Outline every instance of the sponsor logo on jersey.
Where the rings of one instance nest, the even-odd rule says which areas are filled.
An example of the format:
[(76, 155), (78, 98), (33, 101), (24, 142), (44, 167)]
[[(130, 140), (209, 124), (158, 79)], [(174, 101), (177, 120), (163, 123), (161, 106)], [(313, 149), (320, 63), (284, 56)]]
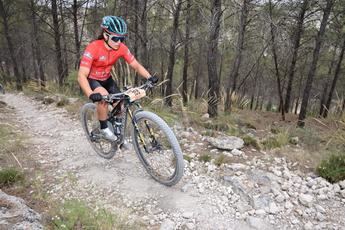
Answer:
[(91, 59), (93, 58), (91, 53), (87, 51), (85, 51), (83, 55), (85, 57)]
[(102, 61), (106, 60), (106, 56), (102, 55), (103, 56), (100, 56), (99, 60)]

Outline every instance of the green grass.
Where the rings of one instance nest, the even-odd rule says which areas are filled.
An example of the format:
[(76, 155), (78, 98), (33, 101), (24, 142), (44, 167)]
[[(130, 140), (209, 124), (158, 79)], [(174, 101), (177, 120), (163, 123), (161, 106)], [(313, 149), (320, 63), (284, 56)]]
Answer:
[(4, 186), (8, 186), (13, 184), (24, 180), (24, 176), (23, 173), (14, 168), (6, 168), (0, 170), (0, 187)]
[(95, 210), (90, 207), (84, 202), (76, 200), (69, 200), (64, 203), (61, 207), (57, 208), (56, 213), (51, 214), (53, 216), (51, 225), (52, 225), (54, 229), (110, 229), (136, 229), (130, 224), (126, 223), (125, 219), (124, 219), (109, 212), (104, 209), (99, 210)]
[(288, 144), (289, 142), (289, 136), (288, 132), (283, 132), (279, 133), (277, 135), (271, 136), (263, 140), (261, 143), (264, 149), (268, 150), (271, 149), (280, 148)]
[(322, 177), (329, 181), (329, 182), (334, 183), (340, 181), (345, 180), (345, 153), (332, 153), (330, 157), (327, 159), (323, 160), (317, 168), (317, 173)]
[(215, 159), (214, 163), (215, 165), (220, 166), (223, 164), (226, 164), (231, 162), (231, 158), (230, 158), (227, 156), (223, 154), (221, 154)]
[(183, 155), (184, 160), (189, 161), (187, 162), (191, 162), (192, 158), (191, 157), (187, 155)]

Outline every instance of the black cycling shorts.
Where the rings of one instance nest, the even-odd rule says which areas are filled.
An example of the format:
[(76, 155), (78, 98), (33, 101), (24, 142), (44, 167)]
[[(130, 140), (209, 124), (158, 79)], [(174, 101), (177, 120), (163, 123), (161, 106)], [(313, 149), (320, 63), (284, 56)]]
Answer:
[(102, 81), (88, 78), (88, 81), (90, 86), (92, 90), (96, 89), (97, 87), (101, 87), (105, 88), (108, 92), (110, 94), (120, 93), (122, 91), (120, 91), (112, 77), (111, 77), (104, 81)]

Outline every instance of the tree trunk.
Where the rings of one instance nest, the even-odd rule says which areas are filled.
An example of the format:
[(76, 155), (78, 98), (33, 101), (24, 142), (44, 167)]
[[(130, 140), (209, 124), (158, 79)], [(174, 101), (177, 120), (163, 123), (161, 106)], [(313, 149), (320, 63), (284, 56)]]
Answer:
[(315, 47), (313, 52), (313, 56), (305, 87), (301, 106), (301, 110), (299, 116), (297, 125), (300, 127), (304, 127), (305, 123), (304, 121), (306, 117), (307, 109), (310, 93), (312, 86), (316, 70), (316, 67), (318, 62), (320, 50), (322, 45), (326, 28), (328, 20), (332, 7), (334, 3), (334, 0), (327, 0), (327, 4), (325, 10), (324, 8), (324, 12), (321, 24), (316, 38), (316, 42)]
[(199, 97), (199, 91), (200, 79), (202, 72), (200, 66), (201, 61), (202, 63), (203, 51), (203, 46), (204, 48), (203, 42), (200, 38), (198, 41), (198, 48), (199, 54), (198, 52), (197, 62), (194, 63), (193, 68), (195, 73), (194, 80), (194, 99), (198, 99)]
[(147, 24), (147, 0), (142, 0), (144, 1), (141, 1), (139, 5), (140, 5), (142, 10), (141, 13), (140, 23), (139, 24), (141, 36), (141, 50), (142, 54), (141, 57), (144, 67), (150, 69), (149, 63), (148, 46)]
[(341, 52), (339, 56), (338, 62), (335, 71), (334, 76), (331, 87), (329, 93), (328, 98), (326, 103), (326, 107), (323, 114), (323, 117), (326, 118), (328, 114), (328, 112), (330, 108), (331, 103), (333, 95), (336, 85), (336, 84), (338, 80), (341, 67), (344, 55), (345, 47), (345, 38), (343, 41), (342, 49), (341, 47)]
[(190, 20), (191, 4), (191, 0), (187, 0), (187, 7), (186, 18), (186, 22), (185, 31), (186, 29), (185, 36), (185, 45), (183, 73), (183, 81), (182, 86), (183, 92), (182, 90), (183, 103), (186, 107), (188, 100), (188, 85), (187, 83), (188, 79), (188, 75), (189, 55), (189, 49), (190, 29)]
[(272, 51), (274, 62), (276, 76), (277, 82), (278, 91), (279, 97), (279, 105), (282, 117), (282, 120), (285, 121), (285, 111), (283, 107), (284, 104), (283, 99), (281, 84), (280, 71), (279, 73), (278, 60), (276, 46), (275, 39), (275, 35), (276, 29), (273, 23), (273, 8), (271, 0), (269, 2), (270, 24), (270, 28), (272, 45)]
[[(242, 55), (244, 44), (244, 38), (246, 30), (247, 23), (247, 19), (249, 11), (248, 6), (251, 0), (243, 0), (243, 4), (242, 4), (240, 21), (238, 38), (237, 40), (236, 53), (235, 58), (232, 64), (232, 70), (227, 81), (226, 90), (226, 97), (224, 110), (227, 112), (231, 112), (231, 97), (233, 93), (235, 93), (237, 85), (237, 81), (240, 67), (242, 59)], [(231, 81), (232, 79), (232, 88), (230, 93)]]
[(216, 117), (218, 114), (218, 105), (220, 93), (219, 90), (220, 86), (220, 80), (218, 76), (217, 65), (217, 59), (219, 51), (218, 50), (219, 35), (220, 25), (220, 21), (222, 13), (221, 6), (221, 0), (212, 0), (211, 13), (210, 31), (208, 45), (207, 63), (208, 69), (209, 86), (208, 93), (208, 112), (211, 117)]
[(177, 36), (180, 12), (181, 10), (182, 0), (178, 0), (175, 11), (174, 10), (173, 28), (171, 38), (169, 54), (168, 62), (168, 66), (167, 79), (168, 79), (166, 93), (165, 98), (165, 104), (171, 107), (172, 105), (172, 99), (171, 94), (172, 96), (172, 90), (173, 72), (175, 63), (176, 45)]
[[(134, 0), (134, 28), (135, 32), (134, 39), (134, 45), (133, 52), (134, 50), (134, 55), (137, 59), (141, 59), (139, 57), (139, 22), (139, 18), (138, 11), (137, 11), (139, 8), (139, 0)], [(139, 83), (138, 75), (139, 74), (135, 73), (134, 80), (134, 85), (138, 85)], [(160, 76), (163, 77), (163, 75)]]
[(69, 70), (68, 59), (67, 46), (66, 31), (66, 27), (63, 12), (63, 5), (62, 7), (63, 2), (61, 0), (60, 3), (60, 13), (62, 29), (62, 34), (63, 48), (63, 69), (64, 77), (65, 79), (68, 75)]
[(52, 7), (53, 27), (54, 33), (55, 49), (57, 65), (58, 81), (60, 87), (62, 87), (64, 80), (64, 70), (63, 66), (62, 53), (60, 39), (61, 35), (59, 31), (58, 11), (57, 6), (57, 0), (51, 0)]
[(9, 17), (9, 13), (7, 10), (7, 6), (5, 9), (3, 2), (3, 0), (0, 0), (0, 14), (3, 20), (2, 21), (4, 33), (6, 39), (10, 54), (11, 62), (12, 60), (13, 69), (16, 80), (16, 89), (18, 90), (22, 90), (22, 80), (19, 71), (17, 61), (15, 55), (15, 51), (13, 46), (12, 41), (13, 40), (9, 32), (9, 21), (8, 23)]
[(74, 66), (75, 69), (78, 69), (79, 63), (81, 46), (79, 38), (78, 21), (78, 8), (79, 8), (77, 0), (73, 0), (72, 9), (72, 13), (74, 30), (74, 34), (75, 50), (75, 58), (76, 58)]
[(320, 101), (320, 105), (319, 116), (323, 116), (325, 110), (326, 102), (326, 97), (328, 90), (329, 82), (328, 84), (328, 79), (326, 79), (326, 82), (325, 80), (324, 85)]
[(326, 96), (328, 91), (329, 83), (333, 69), (334, 66), (336, 61), (336, 55), (338, 46), (338, 42), (337, 42), (333, 52), (332, 57), (328, 70), (327, 76), (325, 80), (324, 79), (325, 85), (322, 94), (322, 96), (320, 102), (320, 106), (319, 115), (322, 116), (323, 116), (325, 108), (326, 108)]
[(306, 11), (307, 11), (309, 0), (304, 0), (301, 7), (297, 21), (297, 25), (294, 34), (293, 46), (292, 57), (291, 63), (288, 72), (288, 83), (286, 93), (284, 108), (285, 112), (288, 113), (289, 111), (291, 97), (292, 85), (294, 77), (296, 62), (297, 62), (298, 52), (300, 45), (301, 36), (303, 31), (303, 24)]

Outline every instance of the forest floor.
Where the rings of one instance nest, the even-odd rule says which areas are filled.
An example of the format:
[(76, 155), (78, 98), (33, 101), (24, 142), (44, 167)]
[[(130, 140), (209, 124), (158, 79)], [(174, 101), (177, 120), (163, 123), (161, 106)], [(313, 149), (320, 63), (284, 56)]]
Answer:
[[(59, 223), (61, 205), (72, 200), (80, 200), (97, 211), (103, 209), (117, 218), (117, 223), (111, 226), (115, 229), (289, 229), (345, 229), (345, 183), (331, 184), (316, 175), (314, 171), (316, 163), (322, 156), (313, 155), (312, 142), (318, 139), (311, 134), (304, 134), (305, 149), (302, 145), (292, 146), (288, 145), (279, 149), (262, 151), (249, 146), (245, 147), (240, 155), (232, 155), (210, 146), (202, 130), (177, 124), (173, 125), (184, 154), (189, 157), (186, 161), (185, 174), (181, 181), (173, 187), (166, 187), (151, 179), (132, 150), (118, 151), (114, 158), (107, 160), (100, 157), (93, 151), (86, 139), (77, 116), (64, 108), (56, 107), (55, 103), (48, 105), (23, 94), (8, 94), (0, 96), (0, 100), (8, 104), (1, 109), (1, 123), (8, 123), (25, 137), (23, 150), (15, 152), (23, 168), (28, 182), (20, 186), (1, 188), (7, 193), (22, 197), (33, 209), (42, 214), (45, 224), (53, 228), (51, 222), (55, 217), (55, 224)], [(286, 122), (281, 122), (278, 114), (238, 111), (238, 117), (244, 117), (258, 138), (269, 126), (272, 131), (277, 129), (284, 130), (294, 126), (295, 117), (289, 115)], [(308, 121), (326, 135), (332, 123), (326, 124), (317, 120)], [(224, 155), (227, 159), (222, 158), (222, 164), (215, 164), (215, 160), (205, 162), (199, 159), (202, 154), (208, 154), (215, 159)], [(103, 226), (102, 229), (110, 229), (109, 226)]]

